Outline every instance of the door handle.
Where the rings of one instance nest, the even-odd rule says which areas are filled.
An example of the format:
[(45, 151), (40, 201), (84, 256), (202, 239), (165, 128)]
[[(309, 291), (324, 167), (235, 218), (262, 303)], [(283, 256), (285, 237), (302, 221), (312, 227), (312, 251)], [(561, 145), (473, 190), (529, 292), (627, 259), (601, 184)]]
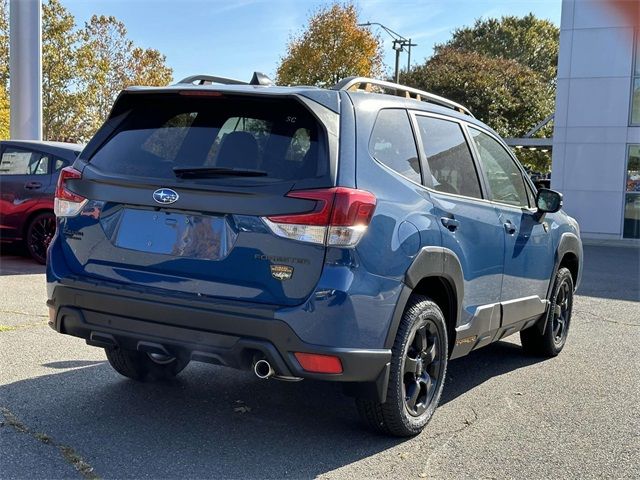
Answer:
[(444, 216), (446, 217), (441, 217), (441, 222), (449, 231), (454, 232), (456, 231), (460, 224), (460, 222), (454, 218), (452, 217), (448, 217)]
[(42, 183), (38, 182), (27, 182), (24, 187), (25, 187), (25, 189), (31, 190), (38, 189), (42, 187)]
[(510, 221), (506, 221), (504, 224), (504, 227), (506, 231), (509, 235), (512, 235), (516, 233), (517, 229), (515, 225)]

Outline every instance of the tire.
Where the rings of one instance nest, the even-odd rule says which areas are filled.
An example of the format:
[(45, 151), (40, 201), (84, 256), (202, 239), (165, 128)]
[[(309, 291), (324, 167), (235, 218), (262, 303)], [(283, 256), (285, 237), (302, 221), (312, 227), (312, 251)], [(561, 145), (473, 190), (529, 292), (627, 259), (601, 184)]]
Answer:
[(47, 249), (56, 231), (56, 218), (54, 213), (50, 212), (43, 212), (33, 217), (30, 222), (27, 228), (25, 238), (25, 242), (29, 255), (37, 262), (41, 264), (46, 264), (46, 259)]
[(521, 342), (524, 352), (530, 355), (545, 357), (555, 357), (561, 352), (566, 342), (570, 325), (573, 301), (574, 285), (571, 273), (567, 268), (562, 267), (558, 271), (555, 278), (545, 327), (543, 334), (536, 325), (520, 332)]
[(368, 426), (378, 432), (394, 436), (405, 437), (419, 434), (430, 420), (439, 402), (442, 392), (447, 369), (448, 357), (448, 346), (447, 329), (442, 310), (432, 301), (423, 295), (411, 295), (399, 327), (392, 351), (390, 374), (386, 402), (381, 403), (375, 400), (363, 399), (356, 399), (358, 411), (361, 417)]
[(165, 380), (173, 378), (183, 370), (189, 363), (188, 359), (180, 357), (175, 357), (153, 356), (144, 352), (122, 349), (118, 347), (105, 348), (106, 355), (110, 364), (117, 372), (126, 377), (139, 381), (148, 381)]

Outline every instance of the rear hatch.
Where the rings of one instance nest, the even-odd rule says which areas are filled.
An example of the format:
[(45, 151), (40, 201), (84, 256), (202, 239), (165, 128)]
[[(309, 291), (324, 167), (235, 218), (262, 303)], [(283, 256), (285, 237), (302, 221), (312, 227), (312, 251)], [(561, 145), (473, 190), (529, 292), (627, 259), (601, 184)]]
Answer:
[[(317, 210), (319, 201), (287, 195), (291, 190), (330, 189), (334, 186), (335, 159), (331, 153), (337, 115), (312, 101), (295, 96), (234, 94), (228, 91), (190, 89), (155, 93), (133, 91), (120, 95), (111, 116), (74, 165), (79, 172), (64, 173), (62, 192), (85, 200), (78, 214), (61, 217), (61, 231), (65, 260), (76, 275), (196, 295), (282, 305), (299, 305), (312, 291), (322, 273), (325, 251), (324, 238), (319, 242), (299, 241), (281, 237), (267, 219)], [(335, 118), (335, 126), (318, 119), (317, 110), (323, 118)]]

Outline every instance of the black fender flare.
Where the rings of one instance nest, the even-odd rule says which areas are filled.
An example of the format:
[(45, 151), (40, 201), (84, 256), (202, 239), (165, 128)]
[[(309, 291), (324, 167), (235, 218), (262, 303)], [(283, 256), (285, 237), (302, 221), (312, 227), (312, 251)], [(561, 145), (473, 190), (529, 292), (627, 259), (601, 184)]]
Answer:
[[(556, 251), (553, 271), (549, 281), (547, 292), (548, 305), (550, 305), (552, 292), (556, 276), (563, 258), (568, 253), (573, 253), (578, 259), (578, 271), (576, 277), (576, 283), (574, 286), (574, 292), (578, 288), (582, 274), (583, 262), (583, 247), (580, 239), (574, 232), (565, 232), (561, 234)], [(541, 334), (544, 334), (546, 328), (549, 311), (547, 308), (547, 313), (540, 318), (536, 325)]]
[(385, 343), (385, 348), (392, 348), (397, 332), (401, 320), (409, 297), (421, 280), (430, 277), (438, 277), (446, 280), (453, 296), (456, 307), (456, 317), (453, 329), (460, 323), (462, 310), (462, 301), (464, 297), (464, 278), (461, 264), (457, 256), (452, 250), (442, 247), (428, 246), (421, 249), (412, 262), (404, 276), (404, 284), (395, 308)]
[(582, 273), (583, 251), (582, 243), (579, 237), (575, 234), (571, 232), (564, 232), (560, 237), (556, 251), (554, 267), (548, 288), (547, 295), (547, 299), (550, 299), (554, 281), (557, 273), (559, 269), (562, 258), (568, 253), (574, 254), (578, 259), (578, 271), (576, 277), (577, 281), (573, 288), (577, 289), (579, 285)]

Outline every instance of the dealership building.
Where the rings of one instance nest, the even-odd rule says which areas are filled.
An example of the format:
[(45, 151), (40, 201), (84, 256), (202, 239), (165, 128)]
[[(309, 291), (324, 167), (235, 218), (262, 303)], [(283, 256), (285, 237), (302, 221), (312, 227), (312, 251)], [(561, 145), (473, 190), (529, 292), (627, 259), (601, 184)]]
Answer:
[(551, 187), (564, 193), (565, 210), (579, 220), (584, 238), (596, 240), (621, 240), (633, 244), (640, 239), (640, 35), (638, 31), (640, 11), (623, 14), (609, 7), (611, 3), (600, 0), (563, 0), (562, 7), (556, 105), (553, 139)]

